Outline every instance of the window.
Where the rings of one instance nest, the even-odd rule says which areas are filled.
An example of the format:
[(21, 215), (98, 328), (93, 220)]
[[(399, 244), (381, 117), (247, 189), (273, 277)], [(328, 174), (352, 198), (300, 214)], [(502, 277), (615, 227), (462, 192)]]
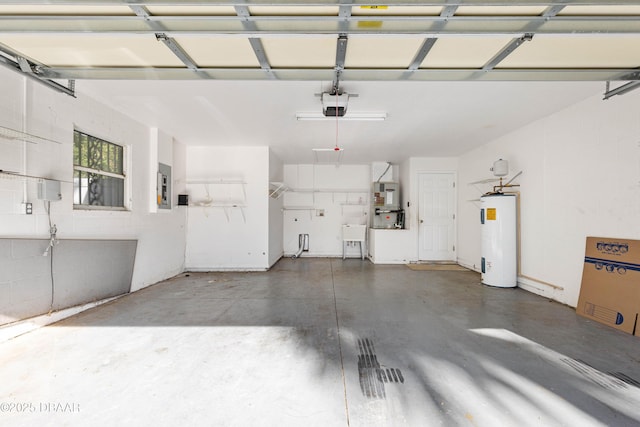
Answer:
[(74, 208), (98, 208), (102, 207), (114, 209), (124, 209), (125, 178), (124, 169), (124, 147), (111, 143), (79, 131), (74, 130)]

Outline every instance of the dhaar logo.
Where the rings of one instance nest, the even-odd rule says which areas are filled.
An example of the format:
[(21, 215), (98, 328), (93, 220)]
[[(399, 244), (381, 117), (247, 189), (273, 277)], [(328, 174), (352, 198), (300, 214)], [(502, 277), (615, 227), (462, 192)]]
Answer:
[(619, 255), (627, 253), (629, 249), (629, 245), (627, 243), (607, 242), (597, 242), (596, 247), (598, 251), (602, 253), (615, 255)]

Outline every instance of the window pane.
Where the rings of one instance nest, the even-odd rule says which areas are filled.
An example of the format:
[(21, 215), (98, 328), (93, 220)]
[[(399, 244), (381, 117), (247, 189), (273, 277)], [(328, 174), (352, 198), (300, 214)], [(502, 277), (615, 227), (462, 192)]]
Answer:
[[(112, 177), (106, 176), (101, 173), (93, 173), (74, 169), (74, 205), (84, 205), (114, 207), (124, 207), (124, 197), (125, 177)], [(124, 147), (97, 138), (74, 130), (74, 165), (119, 175), (123, 175), (123, 170)]]
[(73, 177), (74, 188), (73, 203), (76, 204), (81, 204), (83, 187), (84, 188), (86, 188), (86, 183), (84, 186), (83, 184), (81, 176), (82, 173), (79, 171), (74, 171), (74, 179)]
[(88, 173), (90, 174), (86, 174), (87, 178), (88, 188), (82, 200), (82, 204), (86, 204), (94, 206), (124, 207), (124, 179), (109, 177), (103, 175)]

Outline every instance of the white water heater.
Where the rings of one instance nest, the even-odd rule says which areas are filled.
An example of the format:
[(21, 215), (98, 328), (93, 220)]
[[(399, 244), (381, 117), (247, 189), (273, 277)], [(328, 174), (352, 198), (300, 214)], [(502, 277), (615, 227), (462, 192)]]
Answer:
[(498, 193), (481, 196), (481, 260), (482, 284), (499, 287), (517, 287), (517, 226), (516, 195)]

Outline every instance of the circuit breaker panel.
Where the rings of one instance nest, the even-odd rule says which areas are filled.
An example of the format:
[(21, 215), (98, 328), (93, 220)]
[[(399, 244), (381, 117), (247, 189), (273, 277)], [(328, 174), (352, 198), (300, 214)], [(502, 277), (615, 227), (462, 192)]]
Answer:
[(172, 180), (171, 175), (171, 166), (160, 163), (158, 164), (157, 187), (157, 200), (158, 208), (163, 209), (171, 209), (171, 184)]

